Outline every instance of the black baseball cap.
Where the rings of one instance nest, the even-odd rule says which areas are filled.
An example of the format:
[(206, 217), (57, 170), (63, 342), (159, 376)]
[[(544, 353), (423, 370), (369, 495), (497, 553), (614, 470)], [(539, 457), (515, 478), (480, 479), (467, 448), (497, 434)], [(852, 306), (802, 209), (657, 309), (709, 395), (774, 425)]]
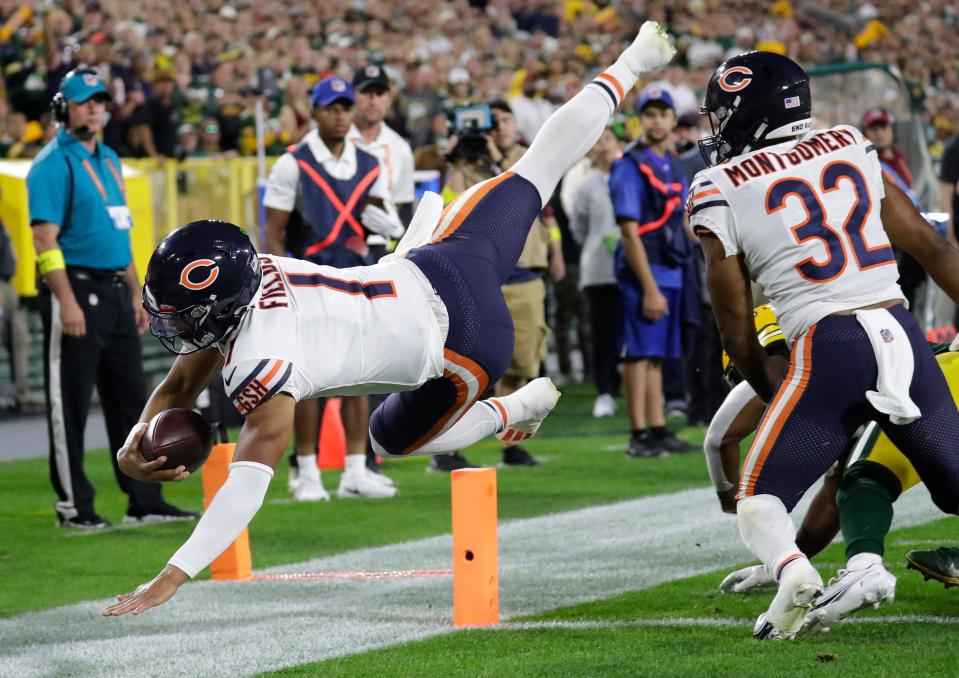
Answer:
[(355, 72), (352, 84), (355, 91), (361, 92), (370, 87), (376, 86), (388, 91), (390, 87), (390, 80), (384, 69), (380, 65), (370, 64), (359, 69)]

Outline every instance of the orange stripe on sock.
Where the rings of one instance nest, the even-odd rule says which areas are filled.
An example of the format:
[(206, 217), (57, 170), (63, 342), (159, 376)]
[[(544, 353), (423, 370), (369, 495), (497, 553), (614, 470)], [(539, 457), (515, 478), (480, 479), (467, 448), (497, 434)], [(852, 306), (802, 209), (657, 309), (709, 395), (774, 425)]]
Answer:
[(503, 406), (498, 400), (494, 398), (489, 398), (488, 402), (492, 403), (499, 411), (502, 417), (503, 422), (503, 426), (506, 427), (508, 421), (507, 412)]
[[(430, 428), (428, 432), (406, 449), (402, 454), (410, 454), (421, 447), (455, 423), (460, 417), (453, 418), (459, 410), (461, 416), (466, 412), (468, 408), (459, 409), (469, 401), (469, 386), (456, 373), (445, 369), (443, 377), (450, 380), (454, 385), (456, 392), (454, 403), (440, 419)], [(477, 387), (475, 393), (474, 402), (487, 390), (489, 379), (487, 373), (475, 362), (447, 348), (444, 348), (444, 359), (466, 370), (477, 379)]]
[(502, 182), (510, 177), (514, 176), (514, 173), (506, 171), (483, 184), (473, 193), (463, 206), (459, 208), (450, 224), (441, 234), (434, 238), (431, 242), (436, 243), (441, 241), (449, 236), (458, 229), (476, 206), (490, 191)]
[(597, 75), (596, 78), (606, 81), (612, 85), (618, 94), (619, 100), (621, 102), (625, 95), (623, 87), (620, 84), (614, 77), (607, 73), (604, 72)]

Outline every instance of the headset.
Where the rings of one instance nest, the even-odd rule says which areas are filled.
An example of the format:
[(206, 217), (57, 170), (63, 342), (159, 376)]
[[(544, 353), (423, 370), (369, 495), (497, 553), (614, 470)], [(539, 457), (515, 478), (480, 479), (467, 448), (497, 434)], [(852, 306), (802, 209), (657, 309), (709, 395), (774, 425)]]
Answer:
[(68, 103), (62, 91), (65, 84), (70, 78), (79, 75), (94, 75), (99, 77), (99, 73), (95, 69), (88, 67), (79, 67), (68, 72), (61, 81), (57, 92), (53, 97), (51, 103), (51, 112), (55, 120), (66, 125), (68, 124)]

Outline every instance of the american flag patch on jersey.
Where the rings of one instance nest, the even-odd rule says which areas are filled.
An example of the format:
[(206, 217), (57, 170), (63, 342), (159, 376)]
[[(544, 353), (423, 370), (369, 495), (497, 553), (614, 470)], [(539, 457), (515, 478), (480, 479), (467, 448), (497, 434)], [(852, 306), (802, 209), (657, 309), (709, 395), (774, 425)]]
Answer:
[(788, 97), (784, 99), (784, 105), (786, 109), (796, 108), (800, 106), (800, 97), (796, 96), (792, 97)]

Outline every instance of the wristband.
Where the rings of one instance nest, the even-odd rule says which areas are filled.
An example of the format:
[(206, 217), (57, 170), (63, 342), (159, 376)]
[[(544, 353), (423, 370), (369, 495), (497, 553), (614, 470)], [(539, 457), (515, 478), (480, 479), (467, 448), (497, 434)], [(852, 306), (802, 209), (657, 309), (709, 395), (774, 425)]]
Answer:
[(37, 256), (37, 264), (40, 274), (45, 275), (50, 272), (58, 270), (62, 270), (66, 268), (64, 257), (61, 249), (57, 248), (44, 251)]
[(549, 229), (549, 240), (552, 242), (562, 242), (562, 234), (560, 229), (557, 225)]

